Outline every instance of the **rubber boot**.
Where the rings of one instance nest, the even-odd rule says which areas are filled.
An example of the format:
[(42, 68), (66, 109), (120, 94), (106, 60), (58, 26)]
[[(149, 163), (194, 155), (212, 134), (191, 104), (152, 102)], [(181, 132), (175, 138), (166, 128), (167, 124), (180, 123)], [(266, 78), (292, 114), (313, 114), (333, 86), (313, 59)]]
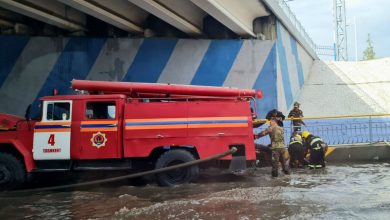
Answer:
[(273, 169), (272, 173), (272, 177), (278, 177), (278, 171), (274, 171)]

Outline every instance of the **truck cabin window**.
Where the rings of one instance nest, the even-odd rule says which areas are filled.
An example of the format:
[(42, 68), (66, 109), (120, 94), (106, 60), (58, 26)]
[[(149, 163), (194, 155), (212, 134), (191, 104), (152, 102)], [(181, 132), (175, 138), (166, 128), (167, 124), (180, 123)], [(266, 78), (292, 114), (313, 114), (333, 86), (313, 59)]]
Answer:
[(86, 118), (89, 119), (115, 119), (116, 115), (116, 109), (115, 102), (88, 102), (86, 108)]
[(46, 119), (52, 121), (65, 121), (70, 119), (70, 103), (64, 102), (60, 103), (49, 103), (47, 106), (47, 108)]

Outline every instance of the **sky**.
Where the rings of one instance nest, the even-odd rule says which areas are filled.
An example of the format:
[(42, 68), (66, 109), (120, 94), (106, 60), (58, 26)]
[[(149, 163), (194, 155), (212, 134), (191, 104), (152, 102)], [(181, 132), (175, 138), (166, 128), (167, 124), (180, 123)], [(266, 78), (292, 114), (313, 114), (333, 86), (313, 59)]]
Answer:
[[(355, 45), (354, 20), (356, 17), (357, 60), (363, 59), (363, 52), (367, 47), (367, 35), (370, 33), (374, 48), (377, 58), (390, 57), (390, 0), (346, 0), (346, 10), (348, 51), (348, 56), (350, 61), (355, 61)], [(333, 6), (333, 0), (293, 0), (287, 2), (293, 12), (316, 44), (330, 46), (334, 44), (334, 29)], [(321, 57), (323, 59), (330, 60), (334, 57)]]

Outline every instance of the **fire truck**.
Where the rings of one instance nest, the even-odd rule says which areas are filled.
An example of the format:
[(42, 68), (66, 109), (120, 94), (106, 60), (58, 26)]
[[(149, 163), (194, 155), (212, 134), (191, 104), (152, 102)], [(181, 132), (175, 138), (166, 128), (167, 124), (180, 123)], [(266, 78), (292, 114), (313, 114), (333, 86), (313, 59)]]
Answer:
[[(60, 171), (111, 170), (127, 170), (138, 171), (150, 169), (156, 169), (201, 159), (220, 153), (234, 147), (238, 149), (235, 155), (226, 156), (213, 164), (221, 165), (232, 160), (233, 156), (242, 156), (248, 162), (256, 159), (253, 135), (253, 126), (252, 121), (256, 98), (261, 98), (261, 91), (217, 87), (162, 84), (73, 80), (72, 87), (75, 91), (75, 95), (54, 95), (40, 98), (41, 116), (37, 119), (30, 119), (30, 107), (26, 112), (25, 118), (7, 114), (0, 114), (0, 190), (8, 190), (22, 186), (30, 176), (37, 172)], [(159, 185), (169, 186), (193, 181), (198, 177), (199, 166), (193, 166), (188, 168), (157, 174), (156, 179)]]

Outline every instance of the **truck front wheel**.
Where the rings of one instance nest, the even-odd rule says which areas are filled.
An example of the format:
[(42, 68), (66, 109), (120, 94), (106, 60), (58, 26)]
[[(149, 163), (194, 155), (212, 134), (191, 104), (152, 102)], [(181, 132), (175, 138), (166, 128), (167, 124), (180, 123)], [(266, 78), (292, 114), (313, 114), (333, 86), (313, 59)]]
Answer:
[(12, 155), (10, 154), (4, 153), (0, 153), (0, 191), (9, 190), (14, 189), (19, 187), (25, 182), (26, 178), (26, 172), (22, 163), (22, 162)]
[[(166, 172), (157, 174), (156, 177), (157, 181), (160, 186), (172, 186), (190, 182), (195, 180), (198, 176), (199, 172), (199, 167), (196, 165), (189, 167), (178, 169), (171, 171)], [(155, 168), (158, 169), (162, 168), (176, 165), (189, 162), (196, 160), (194, 156), (190, 152), (183, 150), (170, 150), (161, 155), (157, 161)]]

